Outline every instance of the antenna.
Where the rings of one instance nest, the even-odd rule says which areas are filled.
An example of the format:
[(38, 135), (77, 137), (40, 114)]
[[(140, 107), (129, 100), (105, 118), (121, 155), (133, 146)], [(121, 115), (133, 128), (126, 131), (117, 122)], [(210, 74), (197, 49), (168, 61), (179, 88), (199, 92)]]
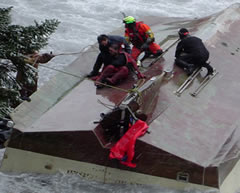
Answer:
[(126, 14), (122, 11), (119, 12), (123, 15), (124, 19), (126, 16)]

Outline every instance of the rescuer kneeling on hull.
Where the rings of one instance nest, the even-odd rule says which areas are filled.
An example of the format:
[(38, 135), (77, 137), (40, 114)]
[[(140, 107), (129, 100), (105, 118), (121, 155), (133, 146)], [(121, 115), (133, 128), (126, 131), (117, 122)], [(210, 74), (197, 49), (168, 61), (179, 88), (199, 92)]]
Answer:
[(138, 56), (143, 52), (145, 52), (145, 56), (141, 59), (141, 62), (146, 58), (152, 55), (156, 57), (161, 55), (163, 52), (159, 45), (154, 42), (155, 40), (154, 35), (152, 31), (148, 25), (142, 22), (136, 22), (135, 18), (131, 16), (128, 16), (123, 19), (123, 23), (125, 23), (125, 37), (128, 43), (132, 43), (133, 45), (132, 52), (132, 56), (134, 60), (137, 60)]
[(213, 73), (213, 68), (206, 62), (209, 58), (209, 53), (205, 46), (200, 38), (192, 36), (189, 35), (189, 31), (185, 28), (181, 28), (178, 32), (179, 36), (181, 40), (178, 44), (176, 49), (175, 56), (176, 57), (175, 62), (176, 65), (184, 69), (188, 75), (192, 74), (195, 69), (201, 67), (206, 67), (208, 71), (208, 75)]
[[(103, 63), (104, 65), (104, 67), (103, 68), (111, 64), (112, 60), (112, 56), (109, 52), (109, 47), (113, 44), (118, 44), (125, 52), (130, 53), (131, 53), (131, 49), (124, 37), (120, 36), (112, 35), (108, 35), (102, 34), (97, 37), (97, 39), (99, 44), (99, 48), (100, 52), (94, 65), (93, 70), (86, 76), (90, 78), (93, 77), (94, 77), (99, 75), (99, 71), (101, 68)], [(94, 81), (97, 77), (96, 78), (92, 78)]]
[(100, 83), (105, 83), (111, 85), (115, 85), (121, 81), (127, 78), (129, 73), (129, 70), (134, 70), (134, 71), (137, 75), (138, 78), (144, 78), (144, 75), (140, 73), (135, 60), (131, 57), (131, 55), (121, 50), (121, 47), (117, 44), (111, 44), (109, 48), (109, 53), (111, 54), (112, 58), (112, 63), (107, 66), (106, 66), (101, 74), (96, 80), (96, 84), (97, 88), (102, 88), (103, 86), (104, 85)]

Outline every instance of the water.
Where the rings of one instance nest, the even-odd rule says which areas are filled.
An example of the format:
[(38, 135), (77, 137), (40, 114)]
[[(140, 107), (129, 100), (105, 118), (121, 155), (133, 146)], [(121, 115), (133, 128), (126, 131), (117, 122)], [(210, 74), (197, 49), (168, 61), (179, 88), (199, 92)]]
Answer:
[[(35, 0), (0, 0), (0, 7), (6, 7), (13, 6), (12, 15), (12, 19), (13, 23), (24, 25), (30, 25), (35, 20), (39, 22), (45, 19), (57, 19), (61, 22), (55, 34), (52, 35), (49, 41), (49, 45), (40, 52), (48, 52), (53, 51), (53, 54), (78, 52), (83, 48), (96, 42), (97, 35), (104, 33), (108, 33), (117, 28), (123, 26), (122, 21), (122, 17), (121, 10), (128, 15), (134, 16), (137, 18), (145, 16), (184, 17), (194, 18), (206, 16), (224, 9), (234, 3), (240, 3), (240, 0), (233, 0), (229, 1), (223, 0), (167, 0), (150, 0), (137, 0), (133, 1), (127, 0), (107, 0), (103, 1), (99, 0), (43, 0), (39, 1)], [(153, 186), (108, 185), (85, 181), (78, 176), (71, 176), (61, 173), (54, 175), (18, 174), (6, 174), (0, 173), (0, 193), (75, 193), (79, 192), (84, 193), (107, 192), (122, 193), (130, 192), (133, 193), (146, 193), (150, 192), (155, 193), (180, 193), (180, 192)], [(48, 65), (53, 68), (60, 69), (72, 62), (76, 58), (76, 54), (71, 56), (59, 56), (54, 58)], [(55, 71), (40, 67), (40, 86), (42, 85), (54, 75)], [(186, 193), (203, 193), (197, 190), (185, 190)], [(2, 156), (5, 150), (0, 150)], [(209, 190), (208, 193), (212, 193), (216, 191)]]
[[(240, 0), (233, 0), (229, 1), (223, 0), (215, 0), (211, 1), (207, 0), (152, 0), (150, 4), (148, 0), (137, 0), (133, 1), (127, 0), (119, 0), (118, 2), (113, 0), (106, 0), (103, 2), (99, 0), (43, 0), (39, 1), (33, 0), (0, 0), (0, 6), (3, 7), (13, 6), (12, 15), (13, 22), (18, 24), (25, 25), (33, 24), (34, 19), (39, 22), (45, 19), (57, 19), (61, 22), (55, 34), (51, 36), (48, 46), (44, 48), (41, 52), (48, 52), (53, 51), (53, 54), (78, 52), (83, 48), (96, 42), (96, 36), (102, 33), (108, 33), (117, 28), (123, 26), (122, 21), (123, 16), (120, 12), (122, 11), (128, 15), (132, 15), (138, 18), (144, 16), (149, 16), (153, 15), (158, 16), (181, 17), (189, 17), (193, 18), (205, 16), (221, 10), (236, 2), (240, 2)], [(72, 62), (76, 58), (76, 54), (71, 56), (59, 56), (54, 58), (48, 65), (54, 68), (60, 69)], [(56, 73), (56, 72), (46, 68), (40, 67), (39, 80), (40, 86), (52, 76)]]

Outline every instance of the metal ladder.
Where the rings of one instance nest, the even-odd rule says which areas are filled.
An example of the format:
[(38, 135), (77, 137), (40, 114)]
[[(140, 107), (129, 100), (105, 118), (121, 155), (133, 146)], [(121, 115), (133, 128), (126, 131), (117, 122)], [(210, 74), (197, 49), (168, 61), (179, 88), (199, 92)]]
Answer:
[(174, 92), (176, 95), (180, 97), (181, 95), (186, 89), (194, 80), (200, 73), (202, 70), (201, 68), (198, 68), (194, 70), (194, 71), (184, 82), (177, 90), (177, 91)]

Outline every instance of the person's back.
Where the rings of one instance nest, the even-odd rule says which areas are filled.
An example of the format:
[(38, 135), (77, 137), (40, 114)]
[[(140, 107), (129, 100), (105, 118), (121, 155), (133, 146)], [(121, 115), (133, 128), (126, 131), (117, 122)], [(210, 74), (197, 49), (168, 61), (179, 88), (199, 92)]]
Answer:
[(209, 55), (209, 53), (205, 46), (200, 38), (193, 36), (189, 36), (183, 39), (182, 39), (177, 48), (177, 51), (179, 47), (179, 52), (181, 52), (183, 50), (184, 53), (193, 54), (195, 56), (204, 57)]
[[(131, 53), (131, 49), (129, 45), (125, 39), (124, 37), (116, 35), (100, 35), (99, 37), (98, 35), (99, 49), (101, 52), (105, 52), (109, 53), (109, 47), (114, 44), (116, 44), (120, 46), (123, 46), (124, 51), (128, 52), (126, 53)], [(101, 36), (105, 37), (105, 40), (107, 37), (107, 43), (103, 45), (101, 42), (104, 41)]]
[(176, 48), (175, 57), (176, 57), (175, 62), (175, 64), (182, 68), (186, 71), (188, 75), (192, 74), (192, 73), (196, 68), (203, 67), (207, 68), (208, 72), (208, 74), (212, 74), (213, 72), (213, 68), (206, 62), (209, 58), (209, 53), (207, 49), (200, 38), (194, 36), (190, 36), (188, 30), (184, 28), (181, 28), (178, 33), (181, 40), (178, 44)]

